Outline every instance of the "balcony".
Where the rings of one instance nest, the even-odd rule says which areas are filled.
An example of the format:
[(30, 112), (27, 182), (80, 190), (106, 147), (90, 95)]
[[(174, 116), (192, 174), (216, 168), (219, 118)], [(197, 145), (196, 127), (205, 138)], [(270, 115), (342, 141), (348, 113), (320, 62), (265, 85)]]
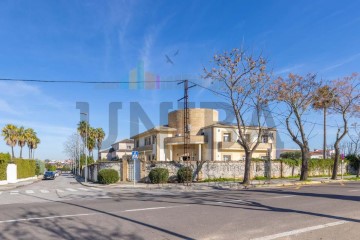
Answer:
[(135, 148), (134, 149), (134, 150), (139, 151), (152, 151), (153, 149), (153, 145), (152, 144), (150, 145), (142, 146)]
[[(243, 149), (239, 143), (235, 142), (218, 142), (219, 149), (222, 150), (243, 150)], [(262, 150), (267, 151), (267, 149), (271, 147), (271, 143), (260, 143), (257, 148), (257, 151), (261, 151)]]
[[(184, 138), (183, 136), (180, 136), (176, 137), (169, 137), (164, 139), (165, 144), (168, 145), (174, 145), (183, 144), (184, 142)], [(190, 144), (203, 144), (207, 143), (207, 137), (203, 135), (192, 135), (194, 136), (190, 136)]]

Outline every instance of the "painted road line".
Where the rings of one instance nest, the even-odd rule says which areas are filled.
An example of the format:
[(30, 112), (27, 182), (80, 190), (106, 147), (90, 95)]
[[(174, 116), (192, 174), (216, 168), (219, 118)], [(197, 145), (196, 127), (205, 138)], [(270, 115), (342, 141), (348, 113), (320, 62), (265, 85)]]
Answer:
[(32, 190), (26, 190), (26, 192), (25, 190), (26, 194), (34, 194), (34, 191)]
[(95, 215), (99, 215), (114, 214), (124, 212), (132, 212), (141, 211), (152, 210), (165, 209), (181, 207), (186, 207), (191, 205), (175, 205), (177, 206), (159, 207), (146, 208), (138, 209), (132, 209), (120, 211), (112, 212), (105, 212), (103, 213), (99, 212), (83, 213), (67, 215), (61, 215), (42, 217), (23, 218), (17, 219), (13, 219), (0, 221), (0, 224), (12, 223), (17, 222), (21, 222), (37, 220), (44, 220), (60, 218), (77, 217), (90, 216)]
[(11, 191), (10, 193), (11, 195), (18, 194), (19, 194), (19, 191)]
[(90, 187), (91, 189), (99, 191), (103, 191), (103, 189), (98, 188), (94, 187)]
[(287, 195), (283, 196), (280, 196), (272, 197), (257, 199), (258, 200), (262, 200), (275, 199), (288, 198), (295, 197), (298, 195)]
[(41, 193), (49, 193), (49, 191), (47, 190), (40, 190)]
[(77, 190), (70, 188), (66, 188), (67, 191), (76, 192)]
[(325, 228), (339, 225), (347, 223), (349, 221), (338, 221), (336, 222), (335, 222), (319, 225), (314, 226), (300, 229), (295, 230), (281, 233), (267, 236), (262, 237), (253, 239), (254, 240), (271, 240), (283, 237), (286, 237), (312, 231)]
[(89, 189), (83, 188), (76, 188), (79, 190), (86, 191), (91, 191)]
[(355, 192), (360, 191), (360, 189), (352, 189), (354, 190), (349, 190), (349, 192)]
[(215, 203), (220, 203), (220, 204), (224, 203), (228, 203), (239, 202), (246, 202), (243, 200), (232, 200), (228, 201), (218, 202)]
[(60, 193), (64, 192), (64, 190), (58, 189), (55, 190)]

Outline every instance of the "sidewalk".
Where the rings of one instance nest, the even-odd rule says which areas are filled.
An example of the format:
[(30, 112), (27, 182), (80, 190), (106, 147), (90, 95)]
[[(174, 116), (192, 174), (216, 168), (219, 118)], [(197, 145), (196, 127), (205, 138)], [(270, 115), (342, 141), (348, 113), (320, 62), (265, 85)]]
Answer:
[(10, 190), (25, 186), (32, 184), (36, 182), (41, 181), (42, 178), (40, 177), (41, 178), (37, 177), (39, 178), (27, 181), (23, 181), (15, 183), (11, 183), (4, 185), (0, 185), (0, 191), (3, 191)]
[(332, 183), (340, 183), (350, 181), (346, 179), (351, 178), (356, 176), (354, 175), (350, 176), (344, 176), (343, 179), (331, 180), (330, 177), (309, 177), (309, 181), (299, 181), (298, 178), (290, 179), (272, 179), (269, 183), (269, 180), (251, 180), (250, 185), (244, 185), (238, 181), (216, 182), (197, 182), (191, 183), (188, 187), (184, 184), (180, 183), (152, 184), (148, 183), (136, 183), (136, 184), (129, 182), (121, 182), (113, 184), (106, 185), (90, 182), (85, 183), (83, 178), (77, 177), (76, 180), (81, 184), (88, 187), (105, 188), (133, 189), (149, 189), (178, 190), (204, 190), (239, 189), (262, 188), (272, 188), (290, 186), (315, 185), (319, 184)]

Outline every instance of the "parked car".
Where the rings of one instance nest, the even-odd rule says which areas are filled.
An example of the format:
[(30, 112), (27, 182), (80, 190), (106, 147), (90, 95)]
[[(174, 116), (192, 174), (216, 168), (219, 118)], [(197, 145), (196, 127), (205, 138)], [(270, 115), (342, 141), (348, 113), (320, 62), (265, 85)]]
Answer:
[(55, 178), (56, 177), (54, 172), (52, 171), (46, 171), (44, 174), (43, 180), (44, 178), (44, 180), (51, 179), (49, 180), (54, 180)]

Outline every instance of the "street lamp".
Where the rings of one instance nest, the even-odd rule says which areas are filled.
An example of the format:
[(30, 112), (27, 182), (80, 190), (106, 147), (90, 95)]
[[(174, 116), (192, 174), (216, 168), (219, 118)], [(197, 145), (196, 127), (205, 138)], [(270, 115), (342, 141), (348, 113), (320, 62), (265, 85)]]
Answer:
[[(87, 147), (87, 143), (88, 133), (88, 129), (89, 121), (88, 114), (86, 113), (81, 113), (79, 114), (86, 115), (87, 117), (87, 123), (86, 130), (85, 143), (85, 147), (86, 149)], [(85, 168), (86, 168), (85, 173), (85, 184), (87, 181), (88, 170), (87, 165), (87, 152), (85, 148)]]

